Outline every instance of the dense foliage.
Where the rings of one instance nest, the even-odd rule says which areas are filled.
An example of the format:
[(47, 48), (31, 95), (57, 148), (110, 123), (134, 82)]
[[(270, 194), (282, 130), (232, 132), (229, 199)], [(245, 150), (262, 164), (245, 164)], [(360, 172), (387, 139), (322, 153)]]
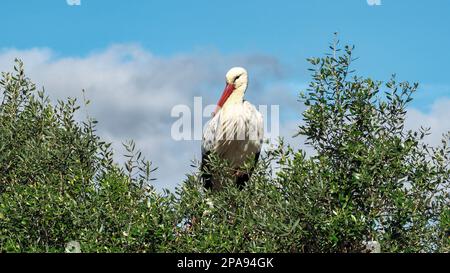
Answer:
[(449, 168), (449, 135), (443, 137), (442, 146), (431, 147), (423, 142), (428, 130), (409, 131), (404, 128), (406, 108), (418, 86), (396, 81), (395, 76), (385, 84), (353, 75), (349, 68), (352, 61), (352, 48), (346, 46), (342, 52), (333, 44), (329, 56), (309, 59), (313, 78), (309, 88), (300, 97), (306, 107), (298, 133), (307, 137), (307, 142), (317, 153), (308, 157), (300, 147), (290, 147), (281, 139), (279, 145), (268, 150), (262, 157), (249, 184), (242, 191), (235, 186), (227, 168), (227, 163), (212, 157), (212, 170), (225, 181), (223, 191), (210, 192), (203, 189), (198, 175), (192, 175), (173, 192), (158, 193), (151, 185), (153, 167), (135, 149), (133, 141), (125, 145), (128, 151), (126, 164), (122, 167), (114, 163), (110, 144), (101, 141), (95, 130), (96, 121), (88, 117), (81, 123), (75, 122), (74, 115), (80, 108), (74, 99), (52, 105), (43, 90), (39, 91), (24, 74), (23, 64), (18, 60), (13, 73), (3, 73), (0, 88), (2, 94), (0, 108), (0, 250), (8, 252), (64, 252), (68, 242), (78, 242), (83, 252), (363, 252), (367, 241), (378, 241), (385, 252), (446, 252), (450, 251)]

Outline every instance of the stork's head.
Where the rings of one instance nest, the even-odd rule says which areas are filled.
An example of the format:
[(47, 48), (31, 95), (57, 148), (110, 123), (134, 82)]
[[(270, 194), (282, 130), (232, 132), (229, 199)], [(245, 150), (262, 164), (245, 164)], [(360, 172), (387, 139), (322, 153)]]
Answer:
[(236, 96), (242, 98), (247, 88), (248, 80), (248, 76), (247, 72), (244, 68), (240, 67), (233, 67), (227, 72), (226, 77), (226, 86), (214, 112), (213, 115), (219, 111), (219, 110), (226, 102), (233, 93), (237, 92)]
[(248, 83), (248, 76), (247, 72), (244, 68), (240, 67), (233, 67), (227, 72), (226, 77), (226, 81), (227, 85), (229, 84), (233, 85), (235, 89), (238, 89), (242, 87), (246, 87)]

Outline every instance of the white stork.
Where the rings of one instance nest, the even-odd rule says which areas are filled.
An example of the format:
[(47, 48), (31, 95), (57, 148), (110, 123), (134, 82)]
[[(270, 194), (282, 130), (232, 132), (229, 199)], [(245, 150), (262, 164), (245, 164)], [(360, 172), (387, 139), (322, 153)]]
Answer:
[(214, 112), (213, 116), (204, 129), (202, 143), (202, 161), (201, 165), (202, 177), (205, 188), (216, 190), (221, 188), (221, 181), (216, 181), (210, 172), (208, 164), (208, 157), (211, 152), (216, 153), (219, 157), (228, 161), (235, 177), (237, 186), (240, 187), (244, 186), (251, 176), (251, 171), (248, 173), (244, 172), (241, 167), (248, 158), (255, 157), (255, 165), (258, 159), (263, 142), (263, 118), (260, 112), (254, 106), (244, 99), (244, 95), (247, 89), (248, 83), (248, 75), (246, 69), (239, 67), (234, 67), (227, 72), (226, 77), (226, 86)]

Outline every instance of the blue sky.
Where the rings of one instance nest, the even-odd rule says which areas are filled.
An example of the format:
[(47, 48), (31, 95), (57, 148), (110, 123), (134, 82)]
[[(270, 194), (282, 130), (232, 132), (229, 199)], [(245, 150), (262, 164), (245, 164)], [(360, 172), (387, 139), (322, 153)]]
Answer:
[(271, 1), (267, 0), (225, 1), (193, 0), (189, 1), (115, 0), (81, 0), (81, 6), (69, 6), (65, 0), (31, 1), (27, 0), (2, 0), (2, 21), (7, 23), (8, 27), (2, 29), (1, 48), (14, 48), (47, 47), (62, 55), (81, 56), (117, 43), (138, 43), (155, 54), (170, 55), (179, 53), (214, 49), (224, 53), (259, 53), (273, 55), (295, 67), (299, 80), (307, 80), (304, 58), (322, 54), (331, 40), (333, 32), (339, 32), (342, 42), (357, 45), (356, 54), (362, 58), (354, 65), (363, 73), (378, 79), (384, 79), (394, 72), (401, 78), (436, 87), (425, 95), (417, 94), (427, 102), (414, 105), (425, 108), (436, 97), (449, 96), (450, 79), (448, 65), (450, 61), (450, 1), (444, 0), (423, 1), (413, 0), (382, 0), (381, 6), (369, 6), (366, 0), (351, 0)]
[[(198, 152), (199, 143), (175, 143), (167, 140), (170, 127), (170, 107), (178, 103), (185, 103), (196, 95), (202, 95), (208, 103), (214, 103), (218, 96), (226, 69), (234, 65), (247, 65), (250, 73), (258, 84), (250, 86), (265, 92), (249, 92), (248, 98), (256, 104), (274, 101), (283, 107), (281, 117), (287, 135), (292, 135), (298, 118), (296, 93), (310, 81), (306, 57), (321, 56), (327, 51), (334, 32), (338, 32), (341, 43), (356, 45), (355, 56), (361, 58), (353, 64), (359, 74), (379, 80), (386, 80), (395, 72), (399, 79), (420, 83), (422, 87), (412, 105), (409, 123), (412, 127), (421, 123), (435, 127), (439, 134), (450, 129), (450, 15), (450, 0), (381, 0), (381, 5), (369, 5), (367, 0), (278, 0), (234, 0), (222, 1), (200, 0), (164, 0), (81, 0), (80, 6), (69, 6), (66, 0), (2, 0), (0, 4), (3, 25), (0, 38), (0, 70), (11, 68), (13, 57), (23, 58), (32, 78), (56, 96), (75, 96), (85, 87), (94, 101), (92, 112), (102, 125), (99, 131), (109, 139), (118, 142), (132, 138), (161, 169), (160, 176), (172, 177), (162, 184), (171, 185), (186, 173), (192, 154)], [(123, 55), (130, 56), (130, 63), (123, 62)], [(283, 77), (277, 77), (277, 70), (282, 70)], [(436, 143), (440, 140), (436, 137), (432, 139)]]

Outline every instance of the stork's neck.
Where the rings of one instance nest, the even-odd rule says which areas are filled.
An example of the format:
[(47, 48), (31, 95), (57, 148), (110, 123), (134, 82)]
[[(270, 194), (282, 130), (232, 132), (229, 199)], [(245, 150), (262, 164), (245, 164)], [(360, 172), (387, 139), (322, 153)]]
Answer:
[(227, 105), (239, 104), (243, 103), (244, 95), (247, 88), (247, 84), (245, 84), (241, 86), (237, 88), (236, 88), (227, 100), (224, 105), (224, 107), (229, 106)]

